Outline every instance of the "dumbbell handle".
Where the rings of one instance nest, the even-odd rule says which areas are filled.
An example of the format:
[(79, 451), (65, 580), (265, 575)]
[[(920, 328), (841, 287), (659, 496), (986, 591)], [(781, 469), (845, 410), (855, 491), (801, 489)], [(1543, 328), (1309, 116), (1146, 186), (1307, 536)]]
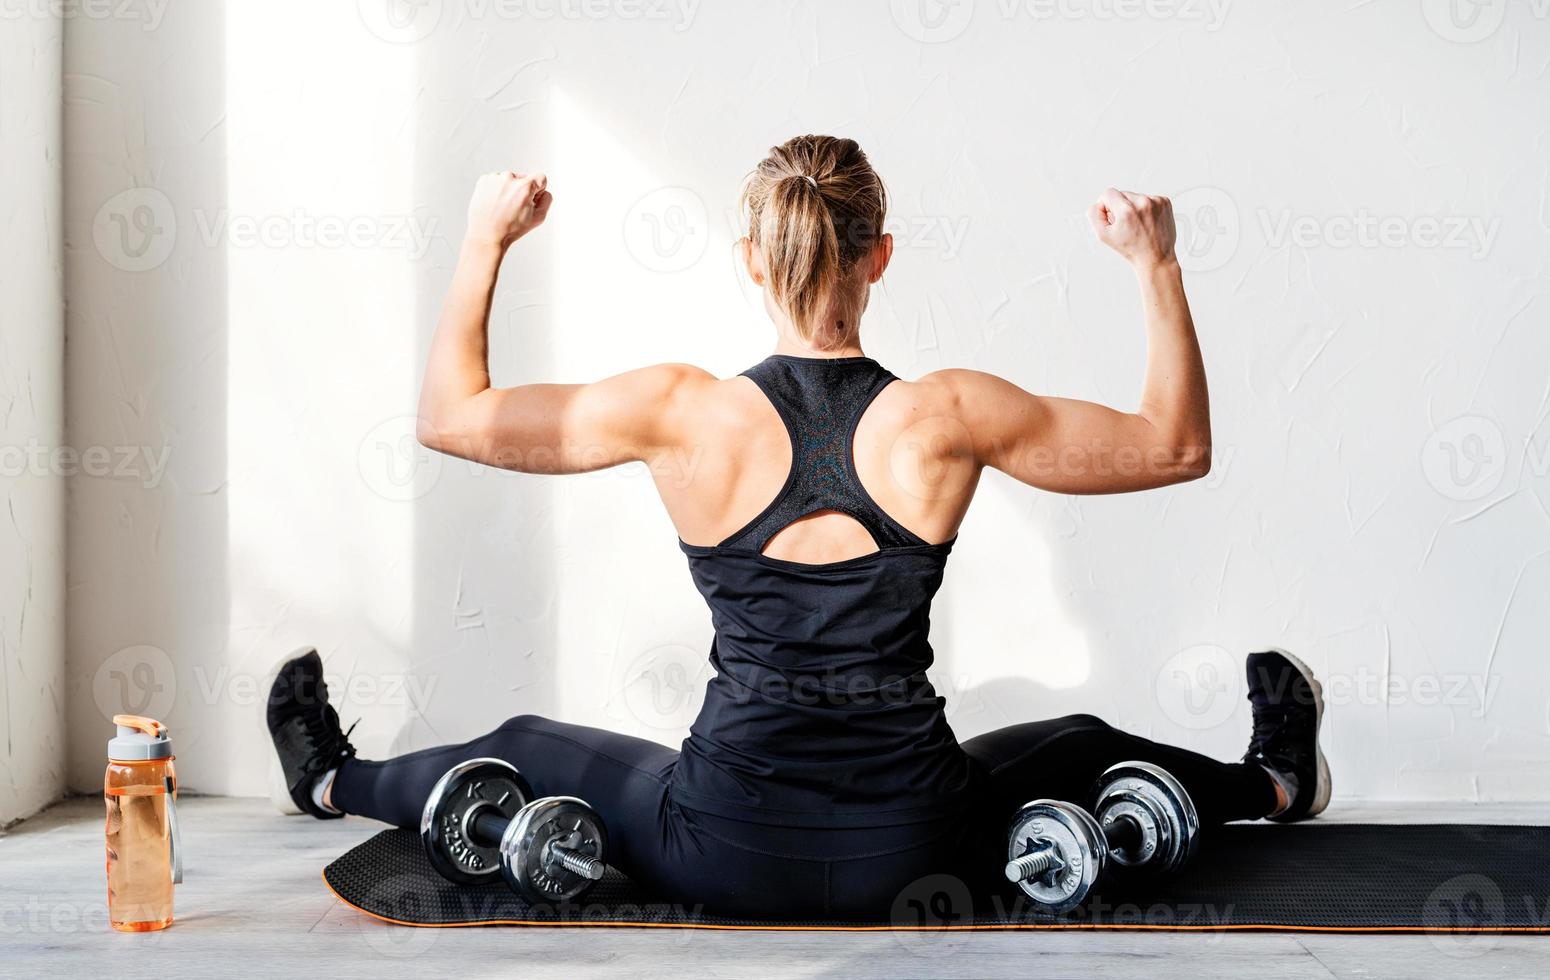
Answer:
[(1121, 815), (1114, 818), (1112, 822), (1103, 826), (1106, 841), (1111, 850), (1121, 850), (1140, 847), (1142, 842), (1142, 826), (1130, 815)]
[(486, 847), (498, 847), (510, 822), (510, 818), (506, 817), (493, 807), (476, 812), (470, 822), (470, 837), (480, 845)]
[[(1007, 880), (1016, 883), (1042, 877), (1059, 863), (1054, 845), (1046, 844), (1027, 854), (1008, 862), (1004, 869)], [(1107, 845), (1112, 849), (1122, 849), (1139, 845), (1141, 840), (1141, 826), (1130, 816), (1119, 816), (1109, 826), (1102, 827)]]
[[(591, 880), (601, 880), (606, 870), (605, 862), (574, 849), (556, 843), (550, 845), (546, 859), (551, 857), (571, 872)], [(482, 846), (498, 847), (511, 821), (492, 808), (475, 813), (470, 823), (471, 837)]]

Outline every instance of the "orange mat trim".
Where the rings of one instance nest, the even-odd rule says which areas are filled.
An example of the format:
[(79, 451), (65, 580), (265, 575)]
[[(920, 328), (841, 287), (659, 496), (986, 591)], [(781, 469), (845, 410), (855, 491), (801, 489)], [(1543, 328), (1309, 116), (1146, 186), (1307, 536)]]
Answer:
[(452, 923), (417, 923), (393, 919), (361, 908), (344, 899), (322, 876), (325, 886), (339, 902), (369, 917), (388, 924), (418, 928), (463, 928), (493, 926), (549, 927), (556, 928), (591, 927), (687, 929), (731, 931), (822, 932), (887, 932), (1018, 931), (1046, 930), (1063, 931), (1136, 931), (1191, 932), (1244, 931), (1359, 934), (1363, 933), (1470, 934), (1550, 934), (1550, 927), (1507, 926), (1491, 928), (1361, 927), (1296, 926), (1267, 923), (1220, 925), (1160, 925), (1105, 923), (1010, 923), (906, 926), (898, 925), (823, 926), (819, 925), (738, 925), (703, 923), (669, 923), (620, 920), (544, 921), (512, 919), (497, 919)]

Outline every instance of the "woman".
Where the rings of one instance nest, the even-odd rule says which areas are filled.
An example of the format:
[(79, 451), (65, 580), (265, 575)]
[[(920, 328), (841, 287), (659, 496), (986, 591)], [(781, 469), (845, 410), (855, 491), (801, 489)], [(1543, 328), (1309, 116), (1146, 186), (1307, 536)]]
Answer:
[(1299, 660), (1275, 651), (1249, 657), (1254, 733), (1243, 763), (1225, 763), (1125, 734), (1088, 715), (1021, 724), (957, 744), (929, 681), (928, 609), (982, 469), (991, 466), (1039, 489), (1063, 493), (1125, 493), (1199, 478), (1209, 469), (1210, 435), (1206, 380), (1174, 252), (1175, 229), (1168, 200), (1108, 189), (1088, 212), (1095, 234), (1129, 262), (1142, 288), (1150, 357), (1138, 412), (1032, 394), (991, 374), (953, 369), (902, 382), (862, 353), (858, 327), (870, 293), (891, 260), (884, 186), (855, 141), (805, 135), (773, 149), (748, 178), (742, 202), (750, 218), (740, 254), (776, 328), (775, 353), (740, 376), (724, 380), (684, 364), (656, 365), (591, 384), (490, 387), (485, 320), (505, 250), (545, 220), (553, 200), (542, 174), (490, 173), (476, 183), (459, 263), (430, 352), (420, 403), (420, 441), (436, 451), (521, 472), (572, 473), (641, 460), (648, 463), (716, 627), (704, 705), (680, 752), (640, 739), (530, 716), (515, 717), (480, 739), (378, 762), (358, 761), (328, 701), (316, 652), (284, 667), (269, 703), (269, 721), (295, 804), (320, 819), (349, 812), (412, 828), (437, 777), (464, 758), (495, 755), (519, 767), (538, 795), (578, 795), (598, 810), (609, 827), (609, 860), (657, 893), (726, 914), (879, 916), (912, 881), (941, 871), (982, 883), (1001, 871), (1006, 821), (1019, 804), (1040, 796), (1083, 802), (1102, 769), (1133, 758), (1165, 766), (1187, 786), (1206, 825), (1244, 818), (1305, 819), (1327, 806), (1330, 780), (1317, 746), (1319, 686)]

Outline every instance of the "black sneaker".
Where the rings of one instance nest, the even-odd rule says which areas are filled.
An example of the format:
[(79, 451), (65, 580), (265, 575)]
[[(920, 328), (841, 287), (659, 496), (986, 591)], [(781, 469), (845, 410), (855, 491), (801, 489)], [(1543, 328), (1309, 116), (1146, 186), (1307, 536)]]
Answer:
[(1275, 649), (1247, 656), (1247, 683), (1253, 714), (1253, 734), (1244, 761), (1259, 764), (1283, 778), (1291, 805), (1267, 819), (1283, 822), (1299, 821), (1321, 813), (1330, 802), (1331, 780), (1327, 762), (1317, 742), (1323, 711), (1322, 687), (1306, 665), (1290, 653)]
[(325, 809), (313, 801), (312, 792), (316, 779), (357, 753), (348, 738), (349, 733), (342, 730), (337, 712), (329, 703), (321, 659), (314, 648), (303, 648), (281, 667), (271, 689), (267, 707), (267, 724), (277, 752), (292, 801), (302, 811), (320, 819), (338, 818), (344, 814)]

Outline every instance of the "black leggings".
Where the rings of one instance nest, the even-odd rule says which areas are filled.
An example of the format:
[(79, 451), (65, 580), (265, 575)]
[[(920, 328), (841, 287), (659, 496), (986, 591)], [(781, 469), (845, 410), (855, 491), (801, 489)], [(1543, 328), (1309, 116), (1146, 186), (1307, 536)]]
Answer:
[(904, 912), (913, 891), (942, 874), (962, 883), (965, 891), (1006, 886), (998, 877), (1005, 858), (1005, 826), (1018, 805), (1042, 796), (1088, 805), (1092, 784), (1105, 768), (1127, 759), (1151, 762), (1171, 771), (1190, 792), (1204, 826), (1265, 816), (1273, 810), (1277, 796), (1267, 773), (1257, 765), (1219, 762), (1202, 755), (1121, 732), (1092, 715), (1078, 715), (1006, 727), (969, 740), (962, 747), (974, 766), (977, 797), (965, 812), (930, 823), (871, 828), (810, 829), (714, 816), (675, 802), (670, 785), (678, 751), (647, 740), (528, 715), (511, 718), (493, 732), (463, 744), (427, 749), (382, 762), (348, 760), (340, 767), (330, 795), (335, 808), (402, 827), (417, 828), (425, 799), (438, 778), (458, 761), (488, 755), (517, 765), (538, 796), (573, 794), (599, 811), (608, 829), (608, 861), (656, 893), (683, 904), (726, 914), (775, 917), (808, 916), (873, 917)]

